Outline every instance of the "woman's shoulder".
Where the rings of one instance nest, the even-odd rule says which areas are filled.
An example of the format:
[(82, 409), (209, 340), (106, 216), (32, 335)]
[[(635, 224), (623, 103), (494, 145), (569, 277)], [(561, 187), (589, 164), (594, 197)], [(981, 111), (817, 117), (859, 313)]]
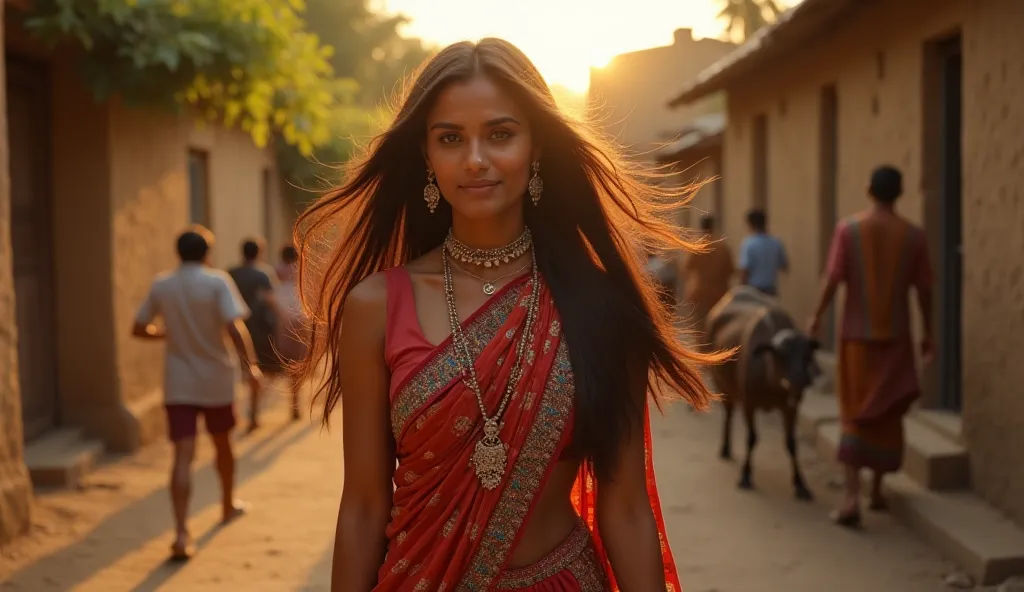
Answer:
[(428, 252), (417, 258), (407, 262), (400, 267), (411, 276), (423, 274), (428, 274), (432, 275), (441, 273), (442, 269), (441, 248), (436, 248)]
[(387, 271), (381, 271), (370, 275), (357, 283), (345, 298), (345, 316), (349, 318), (376, 317), (376, 313), (381, 313), (386, 317), (387, 295)]

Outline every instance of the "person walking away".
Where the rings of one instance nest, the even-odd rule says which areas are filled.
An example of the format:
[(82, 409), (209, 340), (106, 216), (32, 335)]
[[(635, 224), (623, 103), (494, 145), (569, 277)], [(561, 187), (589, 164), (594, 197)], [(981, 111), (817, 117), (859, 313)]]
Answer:
[[(246, 321), (246, 325), (252, 337), (258, 364), (262, 372), (272, 377), (279, 375), (282, 369), (279, 358), (274, 350), (273, 337), (277, 320), (276, 304), (273, 300), (274, 289), (277, 283), (275, 271), (261, 261), (264, 246), (262, 240), (254, 238), (245, 240), (242, 245), (242, 264), (229, 270), (229, 273), (246, 304), (252, 312)], [(250, 413), (248, 431), (252, 432), (259, 427), (259, 391), (254, 390), (250, 394)]]
[(930, 361), (932, 354), (932, 274), (924, 231), (897, 214), (893, 205), (902, 193), (902, 174), (891, 166), (881, 166), (872, 173), (869, 189), (872, 207), (841, 222), (835, 229), (819, 303), (807, 327), (812, 336), (817, 333), (821, 316), (832, 300), (839, 284), (846, 285), (839, 349), (838, 374), (838, 392), (842, 430), (838, 459), (846, 467), (846, 494), (843, 506), (833, 513), (832, 519), (841, 526), (855, 527), (860, 524), (860, 468), (869, 468), (873, 473), (870, 508), (879, 511), (888, 508), (881, 491), (884, 474), (899, 470), (902, 461), (903, 441), (902, 419), (919, 393), (910, 322), (909, 291), (913, 287), (916, 293), (924, 330), (921, 351), (924, 362)]
[[(678, 273), (684, 284), (683, 300), (690, 309), (690, 316), (696, 320), (697, 326), (702, 334), (706, 332), (705, 321), (711, 309), (729, 290), (731, 279), (735, 272), (732, 252), (723, 240), (712, 245), (707, 252), (687, 252), (679, 265), (680, 269)], [(708, 242), (714, 239), (715, 221), (711, 215), (704, 215), (700, 221), (700, 228)]]
[[(250, 336), (243, 322), (249, 311), (226, 274), (207, 266), (208, 253), (213, 244), (213, 235), (205, 228), (197, 227), (180, 235), (177, 241), (177, 250), (181, 263), (178, 269), (157, 276), (136, 316), (132, 335), (144, 339), (166, 341), (165, 357), (164, 398), (170, 438), (175, 447), (170, 486), (176, 529), (171, 551), (174, 560), (187, 559), (191, 554), (190, 538), (186, 525), (191, 488), (191, 467), (194, 456), (198, 417), (202, 415), (216, 451), (216, 466), (222, 489), (222, 519), (226, 523), (245, 512), (248, 506), (233, 497), (235, 460), (229, 436), (236, 423), (233, 406), (239, 357), (251, 388), (258, 392), (261, 378)], [(227, 347), (226, 332), (238, 357)], [(153, 324), (157, 317), (162, 318), (163, 330)]]
[[(297, 268), (299, 257), (296, 248), (290, 244), (283, 247), (281, 254), (281, 263), (277, 268), (279, 282), (274, 292), (274, 300), (277, 304), (279, 316), (274, 337), (274, 345), (283, 367), (290, 367), (304, 358), (307, 354), (308, 328), (297, 286)], [(300, 381), (292, 377), (290, 383), (292, 398), (292, 420), (299, 420)]]
[(751, 233), (741, 242), (739, 267), (741, 272), (741, 283), (755, 288), (763, 293), (775, 297), (779, 296), (777, 283), (779, 272), (788, 272), (788, 257), (782, 241), (767, 232), (767, 216), (763, 210), (753, 209), (747, 215), (747, 223)]

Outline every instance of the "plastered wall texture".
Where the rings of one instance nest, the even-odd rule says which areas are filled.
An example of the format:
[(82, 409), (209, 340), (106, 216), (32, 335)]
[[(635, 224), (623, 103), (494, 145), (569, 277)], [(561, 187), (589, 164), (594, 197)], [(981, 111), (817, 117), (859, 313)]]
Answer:
[[(27, 471), (22, 460), (22, 444), (21, 403), (18, 378), (16, 313), (12, 263), (10, 220), (10, 184), (8, 164), (9, 158), (7, 139), (6, 94), (0, 92), (0, 545), (26, 530), (30, 522), (31, 488)], [(0, 88), (6, 88), (6, 75), (4, 63), (0, 60)], [(3, 18), (4, 6), (0, 1), (0, 22)], [(0, 26), (0, 45), (5, 35)]]
[[(98, 104), (81, 82), (72, 54), (53, 54), (33, 43), (13, 21), (6, 21), (3, 34), (5, 50), (32, 58), (43, 64), (49, 73), (51, 148), (49, 170), (51, 183), (59, 425), (84, 428), (86, 435), (103, 440), (112, 451), (132, 451), (164, 434), (161, 387), (163, 344), (141, 342), (130, 336), (133, 317), (155, 274), (177, 265), (173, 239), (189, 224), (188, 149), (201, 149), (209, 154), (209, 193), (212, 229), (219, 238), (212, 262), (221, 267), (236, 262), (241, 239), (271, 228), (275, 243), (283, 240), (282, 224), (264, 217), (286, 213), (274, 181), (265, 204), (263, 189), (264, 170), (274, 177), (272, 150), (256, 148), (244, 132), (213, 127), (198, 128), (191, 116), (152, 109), (128, 108), (116, 100)], [(31, 488), (23, 461), (21, 400), (33, 393), (19, 393), (17, 366), (17, 333), (11, 265), (9, 185), (6, 120), (0, 117), (0, 314), (0, 536), (0, 541), (18, 533), (27, 525)]]
[[(857, 12), (847, 23), (728, 89), (728, 126), (724, 149), (725, 233), (735, 249), (746, 232), (744, 214), (753, 204), (754, 117), (766, 115), (768, 134), (768, 209), (770, 230), (781, 237), (790, 251), (792, 272), (780, 283), (782, 301), (800, 319), (806, 319), (815, 304), (825, 246), (832, 229), (821, 224), (821, 99), (824, 87), (835, 85), (838, 102), (837, 214), (840, 219), (868, 205), (865, 190), (870, 170), (883, 162), (900, 167), (905, 174), (905, 194), (898, 205), (901, 213), (929, 229), (935, 267), (938, 235), (932, 222), (939, 197), (929, 160), (936, 136), (928, 112), (929, 43), (960, 31), (963, 45), (963, 235), (964, 272), (962, 322), (963, 419), (976, 491), (1024, 525), (1024, 366), (1015, 359), (1024, 348), (1024, 146), (1024, 105), (1017, 99), (1024, 90), (1024, 40), (1019, 33), (1024, 21), (1024, 5), (1015, 0), (977, 0), (969, 3), (950, 0), (909, 0), (882, 4)], [(931, 368), (925, 372), (926, 391), (935, 387)]]

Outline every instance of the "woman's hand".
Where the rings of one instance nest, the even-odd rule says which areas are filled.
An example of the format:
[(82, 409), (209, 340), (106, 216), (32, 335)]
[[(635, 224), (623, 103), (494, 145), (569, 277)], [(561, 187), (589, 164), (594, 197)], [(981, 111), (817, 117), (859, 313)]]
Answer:
[(385, 531), (390, 515), (393, 491), (392, 480), (395, 467), (395, 455), (389, 416), (389, 376), (384, 357), (387, 292), (384, 274), (375, 274), (357, 285), (346, 299), (337, 353), (342, 392), (342, 412), (344, 459), (344, 483), (337, 525), (332, 573), (332, 592), (366, 592), (376, 585), (380, 568), (384, 561), (387, 543)]

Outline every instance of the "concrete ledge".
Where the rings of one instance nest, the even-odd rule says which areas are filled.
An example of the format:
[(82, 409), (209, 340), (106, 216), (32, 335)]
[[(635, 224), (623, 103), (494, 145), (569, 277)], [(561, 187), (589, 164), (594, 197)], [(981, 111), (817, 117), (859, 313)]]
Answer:
[(966, 444), (963, 438), (962, 421), (962, 416), (958, 413), (949, 411), (928, 409), (921, 409), (914, 412), (913, 417), (923, 424), (937, 432), (948, 439), (959, 444)]
[(837, 421), (839, 417), (838, 403), (835, 396), (809, 391), (804, 397), (798, 412), (798, 431), (801, 437), (815, 438), (820, 426), (824, 423)]
[(905, 438), (904, 463), (903, 471), (920, 485), (929, 489), (940, 491), (967, 489), (970, 485), (969, 458), (965, 447), (934, 430), (914, 416), (909, 416), (904, 420)]
[(25, 447), (25, 462), (33, 484), (42, 487), (75, 487), (85, 475), (92, 469), (104, 448), (103, 443), (95, 440), (83, 440), (81, 430), (71, 429), (59, 429), (31, 442)]
[[(924, 539), (960, 565), (982, 585), (992, 585), (1016, 575), (1024, 575), (1024, 532), (1011, 521), (968, 490), (941, 492), (927, 489), (904, 472), (886, 477), (886, 489), (894, 515)], [(923, 431), (929, 429), (908, 420), (906, 461), (916, 456), (918, 462), (925, 462), (929, 449), (938, 456), (954, 451), (955, 444), (947, 441), (940, 435)], [(839, 423), (827, 422), (819, 425), (815, 442), (819, 453), (826, 458), (835, 458), (839, 445), (841, 430)], [(909, 463), (905, 462), (904, 471), (908, 469)], [(935, 464), (941, 467), (942, 460)]]
[[(905, 438), (903, 472), (925, 488), (938, 491), (951, 491), (970, 488), (969, 456), (963, 446), (948, 439), (911, 417), (904, 420)], [(838, 451), (840, 436), (840, 425), (835, 422), (829, 422), (822, 419), (822, 414), (827, 413), (826, 403), (818, 402), (801, 411), (801, 430), (804, 423), (810, 424), (817, 422), (815, 442), (822, 457), (834, 459)]]
[(166, 432), (166, 420), (164, 412), (162, 390), (156, 389), (136, 398), (131, 401), (113, 401), (90, 407), (77, 407), (64, 410), (66, 417), (73, 418), (75, 427), (83, 428), (87, 437), (103, 441), (107, 450), (120, 453), (132, 453), (163, 436)]
[(816, 361), (822, 374), (815, 383), (814, 389), (823, 394), (829, 394), (833, 395), (836, 391), (837, 365), (836, 355), (830, 352), (819, 350), (816, 354)]
[(841, 433), (841, 426), (835, 422), (829, 422), (819, 425), (816, 436), (815, 443), (820, 457), (835, 461), (838, 452)]
[(995, 585), (1015, 575), (1024, 575), (1024, 532), (1011, 521), (986, 504), (983, 500), (969, 492), (953, 492), (939, 493), (925, 489), (902, 473), (887, 477), (886, 488), (893, 513), (903, 522), (967, 571), (980, 585)]
[(31, 523), (32, 487), (28, 472), (20, 458), (4, 460), (0, 465), (0, 545), (5, 544), (27, 531)]
[(137, 399), (128, 403), (126, 407), (127, 413), (132, 418), (129, 422), (131, 427), (133, 451), (165, 437), (167, 432), (167, 423), (164, 402), (164, 397), (162, 389), (156, 389)]

